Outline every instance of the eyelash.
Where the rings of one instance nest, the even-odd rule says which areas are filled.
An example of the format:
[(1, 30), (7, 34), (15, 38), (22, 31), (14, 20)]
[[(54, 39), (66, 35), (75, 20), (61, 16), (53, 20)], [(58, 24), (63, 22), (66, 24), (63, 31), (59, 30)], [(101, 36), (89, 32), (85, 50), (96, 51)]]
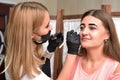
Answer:
[(97, 29), (95, 27), (91, 27), (90, 25), (89, 29), (92, 30)]
[[(96, 28), (92, 26), (89, 26), (90, 31), (91, 30), (95, 30)], [(83, 31), (85, 27), (84, 26), (80, 26), (80, 30)]]
[(49, 27), (49, 23), (46, 27), (47, 29)]
[(80, 27), (81, 32), (84, 28), (83, 26), (80, 26)]

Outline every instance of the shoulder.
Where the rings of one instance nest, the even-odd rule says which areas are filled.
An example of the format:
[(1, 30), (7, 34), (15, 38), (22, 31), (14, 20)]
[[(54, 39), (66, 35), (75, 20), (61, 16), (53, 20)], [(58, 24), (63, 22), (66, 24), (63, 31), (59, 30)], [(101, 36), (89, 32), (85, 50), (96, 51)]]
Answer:
[(37, 76), (35, 80), (40, 80), (38, 79), (45, 80), (50, 80), (51, 78), (46, 75), (46, 74), (41, 71), (41, 73), (42, 74), (38, 75), (38, 78)]
[(32, 79), (27, 75), (23, 76), (23, 78), (21, 80), (41, 80), (39, 79), (44, 80), (53, 80), (51, 78), (46, 75), (46, 74), (41, 71), (42, 72), (38, 75), (35, 74), (35, 77)]
[(119, 73), (120, 73), (120, 63), (119, 63), (114, 72), (114, 74)]
[(109, 80), (120, 80), (120, 63), (119, 63), (115, 70), (113, 74), (111, 75)]
[(107, 66), (108, 64), (110, 68), (109, 69), (111, 70), (112, 74), (113, 75), (117, 73), (120, 73), (120, 62), (114, 59), (108, 58), (107, 61)]
[[(63, 67), (59, 75), (57, 80), (71, 80), (72, 77), (76, 68), (77, 63), (80, 57), (81, 56), (71, 54), (67, 54), (66, 59), (64, 63)], [(67, 75), (66, 76), (66, 74), (67, 74)]]

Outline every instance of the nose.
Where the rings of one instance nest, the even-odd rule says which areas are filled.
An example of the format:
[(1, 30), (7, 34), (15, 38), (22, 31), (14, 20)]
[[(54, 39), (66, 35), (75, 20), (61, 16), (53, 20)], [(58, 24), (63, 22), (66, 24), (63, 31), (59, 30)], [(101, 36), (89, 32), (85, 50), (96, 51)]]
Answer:
[(88, 30), (89, 29), (85, 28), (79, 32), (83, 34), (85, 34), (83, 35), (88, 34)]

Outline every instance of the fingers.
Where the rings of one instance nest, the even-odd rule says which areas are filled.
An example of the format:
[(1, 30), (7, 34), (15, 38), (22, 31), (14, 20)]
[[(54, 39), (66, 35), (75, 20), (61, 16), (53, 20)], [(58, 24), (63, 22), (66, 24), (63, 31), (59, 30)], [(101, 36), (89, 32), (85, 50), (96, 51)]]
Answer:
[(64, 45), (66, 41), (63, 41), (59, 47), (60, 49), (63, 45), (64, 47)]
[(67, 34), (67, 41), (74, 43), (79, 43), (80, 41), (80, 35), (76, 33), (78, 32), (74, 32), (74, 30), (70, 30), (72, 31), (68, 31)]
[(63, 38), (63, 34), (60, 32), (61, 33), (56, 33), (53, 35), (51, 37), (52, 40), (57, 39)]
[(67, 33), (67, 37), (73, 37), (78, 35), (76, 31), (75, 33), (74, 30), (69, 31)]
[(64, 38), (62, 33), (57, 33), (53, 35), (52, 35), (50, 40), (48, 41), (55, 44), (59, 46), (60, 44), (61, 46), (62, 41), (63, 43)]

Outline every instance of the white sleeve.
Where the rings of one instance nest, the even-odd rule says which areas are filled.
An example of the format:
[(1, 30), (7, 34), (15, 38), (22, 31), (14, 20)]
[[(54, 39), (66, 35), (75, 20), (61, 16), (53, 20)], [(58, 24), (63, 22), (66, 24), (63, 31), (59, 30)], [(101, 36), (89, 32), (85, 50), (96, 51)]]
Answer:
[(33, 80), (50, 80), (50, 77), (49, 77), (44, 73), (42, 71), (40, 72), (42, 73)]
[(34, 78), (33, 79), (29, 78), (26, 74), (21, 80), (53, 80), (51, 78), (46, 75), (46, 74), (41, 71), (41, 73)]
[(9, 75), (7, 71), (5, 71), (5, 79), (7, 80), (11, 80)]

